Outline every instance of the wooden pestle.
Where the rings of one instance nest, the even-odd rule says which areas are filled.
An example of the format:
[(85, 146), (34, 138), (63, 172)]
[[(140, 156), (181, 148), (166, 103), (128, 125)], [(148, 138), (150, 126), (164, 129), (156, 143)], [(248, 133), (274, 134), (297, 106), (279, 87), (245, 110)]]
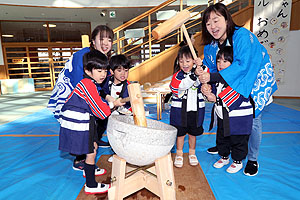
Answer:
[[(128, 85), (128, 89), (130, 101), (132, 109), (134, 122), (135, 125), (147, 127), (147, 121), (145, 115), (144, 103), (143, 100), (139, 83), (133, 83)], [(125, 97), (124, 99), (126, 99)]]

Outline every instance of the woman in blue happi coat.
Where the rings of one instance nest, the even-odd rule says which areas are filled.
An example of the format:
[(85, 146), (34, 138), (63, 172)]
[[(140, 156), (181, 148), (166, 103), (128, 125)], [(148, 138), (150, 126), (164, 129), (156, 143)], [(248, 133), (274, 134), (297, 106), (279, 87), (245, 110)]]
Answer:
[[(204, 46), (204, 55), (203, 64), (207, 66), (210, 70), (210, 74), (203, 71), (202, 82), (218, 82), (222, 81), (230, 86), (233, 90), (246, 98), (250, 97), (253, 99), (255, 108), (255, 116), (249, 142), (248, 162), (244, 170), (244, 174), (250, 176), (255, 176), (258, 172), (258, 165), (257, 161), (259, 146), (261, 142), (262, 132), (261, 113), (266, 105), (271, 101), (271, 96), (277, 89), (273, 68), (267, 51), (254, 34), (245, 28), (237, 26), (233, 21), (230, 13), (227, 9), (225, 5), (221, 3), (217, 3), (208, 7), (204, 12), (202, 23), (202, 39)], [(217, 51), (225, 46), (233, 46), (233, 61), (231, 66), (217, 73), (216, 58)], [(218, 153), (217, 145), (216, 147), (209, 148), (207, 152), (214, 154)]]

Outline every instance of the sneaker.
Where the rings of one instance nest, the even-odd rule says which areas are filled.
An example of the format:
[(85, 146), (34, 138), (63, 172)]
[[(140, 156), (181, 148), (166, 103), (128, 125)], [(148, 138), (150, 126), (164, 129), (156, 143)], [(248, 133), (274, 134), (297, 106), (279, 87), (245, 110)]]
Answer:
[[(73, 169), (77, 171), (83, 171), (84, 173), (84, 166), (85, 160), (78, 161), (74, 160), (73, 165)], [(106, 172), (106, 170), (104, 169), (100, 169), (95, 163), (95, 174), (96, 176), (103, 175), (103, 174), (96, 175), (96, 174), (100, 173), (104, 173), (99, 171), (100, 170), (105, 170), (104, 175)], [(84, 176), (85, 178), (85, 175)]]
[(78, 161), (74, 160), (73, 165), (73, 169), (77, 171), (83, 171), (84, 170), (84, 166), (85, 160), (82, 160)]
[(213, 154), (218, 154), (218, 150), (216, 146), (209, 148), (207, 150), (208, 153)]
[(258, 174), (258, 170), (259, 166), (257, 161), (252, 161), (248, 160), (247, 164), (244, 170), (244, 174), (248, 176), (254, 176)]
[(112, 163), (113, 161), (113, 155), (108, 158), (108, 162)]
[[(95, 176), (100, 176), (106, 174), (107, 170), (106, 169), (102, 169), (97, 166), (97, 168), (95, 170)], [(84, 179), (86, 176), (85, 177), (85, 172), (83, 169), (83, 175)]]
[(229, 164), (229, 158), (227, 157), (223, 157), (220, 159), (215, 163), (214, 164), (213, 166), (216, 168), (221, 168), (225, 165)]
[(243, 168), (243, 163), (240, 161), (233, 161), (233, 163), (229, 166), (231, 167), (228, 167), (226, 171), (229, 173), (236, 173), (241, 169)]
[(106, 142), (102, 140), (101, 140), (97, 142), (98, 146), (102, 148), (107, 148), (111, 147), (109, 143), (110, 142)]
[(107, 193), (109, 188), (110, 188), (110, 184), (108, 184), (98, 183), (98, 186), (94, 188), (91, 188), (85, 185), (85, 193), (88, 194), (98, 194)]

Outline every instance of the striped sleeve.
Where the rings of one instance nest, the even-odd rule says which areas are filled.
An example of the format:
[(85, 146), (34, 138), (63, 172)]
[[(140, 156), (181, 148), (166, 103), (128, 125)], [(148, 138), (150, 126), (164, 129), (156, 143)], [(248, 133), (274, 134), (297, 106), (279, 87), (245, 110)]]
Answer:
[(179, 71), (173, 75), (170, 85), (171, 92), (174, 94), (175, 94), (176, 97), (178, 97), (179, 86), (181, 82), (182, 81), (177, 78), (177, 73), (178, 75)]
[(89, 79), (83, 79), (77, 86), (74, 91), (77, 95), (86, 101), (86, 102), (89, 106), (93, 114), (97, 117), (101, 119), (104, 119), (108, 117), (111, 113), (109, 106), (102, 100), (97, 90), (97, 88), (95, 84)]
[(227, 109), (228, 107), (230, 111), (237, 107), (241, 102), (239, 101), (240, 97), (243, 97), (240, 94), (235, 91), (229, 86), (228, 86), (218, 95), (221, 99), (224, 105), (226, 105)]

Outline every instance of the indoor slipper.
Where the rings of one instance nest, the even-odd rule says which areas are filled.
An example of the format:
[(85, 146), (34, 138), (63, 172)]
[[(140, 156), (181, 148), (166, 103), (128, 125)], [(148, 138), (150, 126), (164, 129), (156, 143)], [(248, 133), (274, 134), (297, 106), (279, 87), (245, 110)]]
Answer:
[(183, 156), (176, 155), (175, 157), (174, 166), (178, 168), (181, 168), (183, 165)]
[(189, 155), (189, 164), (193, 166), (199, 165), (197, 164), (199, 163), (197, 158), (196, 155)]

